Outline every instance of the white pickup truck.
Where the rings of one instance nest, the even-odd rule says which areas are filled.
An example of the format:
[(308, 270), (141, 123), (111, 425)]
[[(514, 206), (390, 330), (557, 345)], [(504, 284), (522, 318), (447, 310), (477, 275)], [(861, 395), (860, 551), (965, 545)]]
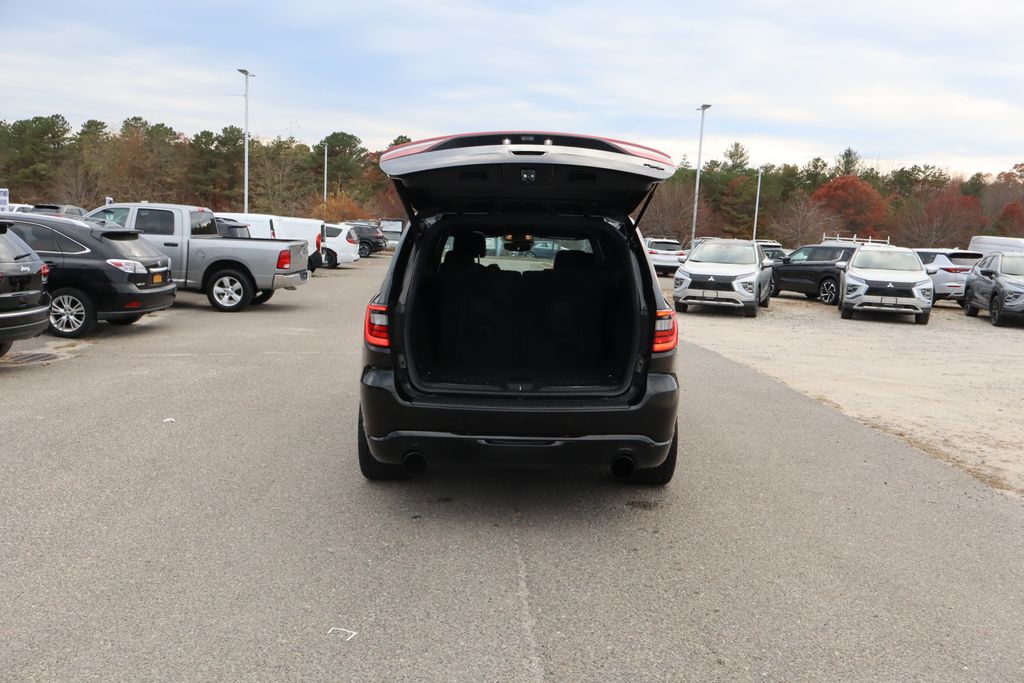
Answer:
[(214, 308), (227, 312), (239, 311), (251, 304), (262, 304), (271, 298), (276, 290), (282, 288), (292, 290), (310, 280), (306, 240), (272, 239), (239, 239), (224, 237), (218, 234), (213, 214), (209, 209), (186, 205), (143, 203), (117, 203), (103, 206), (89, 213), (89, 217), (103, 219), (140, 232), (144, 238), (170, 257), (173, 278), (179, 288), (205, 293)]

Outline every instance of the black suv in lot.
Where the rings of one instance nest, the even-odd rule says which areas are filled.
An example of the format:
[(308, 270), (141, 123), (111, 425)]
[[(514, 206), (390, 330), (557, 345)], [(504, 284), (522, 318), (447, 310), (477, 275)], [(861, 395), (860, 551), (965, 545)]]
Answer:
[(42, 334), (46, 329), (49, 321), (50, 297), (45, 289), (48, 267), (32, 250), (28, 245), (9, 229), (12, 221), (0, 215), (0, 356), (6, 355), (15, 341), (31, 338)]
[(50, 266), (47, 288), (52, 297), (49, 321), (51, 334), (62, 337), (79, 337), (89, 334), (99, 320), (129, 326), (145, 314), (171, 307), (177, 288), (170, 279), (169, 258), (140, 237), (140, 232), (110, 227), (107, 221), (93, 222), (23, 214), (17, 214), (18, 218), (9, 222), (9, 229), (15, 233)]
[(827, 305), (835, 305), (839, 298), (840, 271), (836, 267), (836, 263), (848, 261), (857, 246), (819, 244), (800, 247), (785, 257), (775, 260), (772, 277), (772, 296), (776, 296), (782, 291), (803, 292), (808, 299), (819, 299)]
[(383, 232), (379, 226), (367, 223), (353, 222), (348, 223), (352, 228), (358, 240), (358, 253), (361, 258), (367, 257), (374, 253), (385, 250), (387, 246), (387, 240)]
[[(533, 133), (488, 133), (456, 136), (396, 147), (382, 155), (381, 168), (391, 177), (411, 219), (380, 290), (366, 309), (357, 450), (362, 473), (369, 479), (392, 479), (422, 472), (435, 459), (572, 461), (609, 467), (616, 477), (638, 483), (666, 484), (676, 466), (678, 381), (673, 368), (677, 337), (676, 313), (663, 297), (631, 213), (645, 207), (657, 185), (674, 171), (670, 158), (656, 150), (600, 138)], [(521, 257), (538, 245), (558, 244), (529, 258)], [(498, 239), (503, 247), (497, 255), (485, 245)]]

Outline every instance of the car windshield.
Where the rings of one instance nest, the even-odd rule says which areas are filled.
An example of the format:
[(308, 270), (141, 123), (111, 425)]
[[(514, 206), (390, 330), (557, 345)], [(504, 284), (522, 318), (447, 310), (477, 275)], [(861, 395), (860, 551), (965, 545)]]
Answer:
[(1003, 274), (1017, 276), (1024, 276), (1024, 255), (1018, 255), (1010, 256), (1008, 255), (1003, 257), (1002, 270)]
[(33, 254), (32, 250), (12, 231), (0, 232), (0, 263), (7, 263), (15, 261), (26, 254)]
[(703, 262), (725, 264), (756, 264), (756, 255), (754, 247), (749, 244), (738, 244), (711, 242), (705, 242), (698, 245), (693, 251), (689, 260), (693, 262)]
[(919, 258), (914, 252), (906, 251), (861, 250), (856, 254), (851, 265), (856, 268), (902, 271), (918, 271), (922, 269), (922, 264)]

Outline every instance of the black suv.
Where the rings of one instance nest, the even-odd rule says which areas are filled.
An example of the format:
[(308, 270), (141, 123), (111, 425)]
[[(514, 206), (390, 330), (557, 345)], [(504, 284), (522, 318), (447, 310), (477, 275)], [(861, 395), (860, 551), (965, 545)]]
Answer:
[(45, 288), (48, 266), (34, 253), (30, 247), (13, 232), (9, 230), (12, 220), (0, 216), (0, 356), (6, 355), (15, 341), (38, 336), (46, 330), (49, 321), (50, 297)]
[(29, 245), (51, 267), (47, 287), (51, 295), (50, 332), (59, 337), (79, 337), (89, 334), (100, 319), (114, 324), (129, 325), (140, 319), (144, 314), (168, 308), (174, 301), (176, 287), (170, 279), (170, 258), (139, 237), (141, 233), (117, 227), (113, 230), (105, 220), (97, 223), (61, 218), (18, 214), (19, 219), (10, 221), (10, 229)]
[(827, 305), (835, 305), (839, 297), (838, 285), (840, 278), (836, 263), (849, 261), (857, 245), (835, 245), (821, 244), (800, 247), (780, 260), (775, 260), (772, 278), (772, 296), (776, 296), (782, 291), (803, 292), (808, 299), (818, 298)]
[(387, 245), (387, 241), (380, 227), (372, 224), (355, 222), (348, 223), (353, 229), (358, 240), (358, 253), (361, 258), (367, 257), (374, 253), (384, 250)]
[[(673, 368), (678, 335), (675, 313), (663, 297), (631, 213), (646, 206), (658, 184), (674, 172), (670, 158), (655, 150), (600, 138), (530, 133), (485, 133), (436, 139), (412, 151), (401, 145), (382, 155), (381, 168), (391, 177), (411, 219), (380, 290), (366, 309), (357, 452), (362, 473), (369, 479), (392, 479), (422, 472), (432, 460), (446, 458), (572, 460), (607, 467), (620, 479), (660, 485), (670, 481), (676, 466), (678, 381)], [(530, 258), (521, 258), (536, 245), (558, 244)], [(496, 255), (488, 255), (487, 240), (502, 244)]]

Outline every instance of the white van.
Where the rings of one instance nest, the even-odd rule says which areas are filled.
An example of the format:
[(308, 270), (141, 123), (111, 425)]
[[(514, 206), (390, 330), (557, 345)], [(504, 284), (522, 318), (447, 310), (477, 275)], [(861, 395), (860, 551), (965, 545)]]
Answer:
[(215, 216), (234, 219), (248, 224), (251, 238), (302, 239), (307, 240), (309, 257), (309, 270), (314, 271), (323, 264), (321, 249), (324, 231), (324, 222), (317, 219), (302, 218), (252, 213), (215, 212)]
[(1020, 252), (1024, 251), (1024, 238), (982, 235), (972, 237), (969, 246), (969, 250), (979, 252), (987, 256), (992, 253), (1001, 252)]

